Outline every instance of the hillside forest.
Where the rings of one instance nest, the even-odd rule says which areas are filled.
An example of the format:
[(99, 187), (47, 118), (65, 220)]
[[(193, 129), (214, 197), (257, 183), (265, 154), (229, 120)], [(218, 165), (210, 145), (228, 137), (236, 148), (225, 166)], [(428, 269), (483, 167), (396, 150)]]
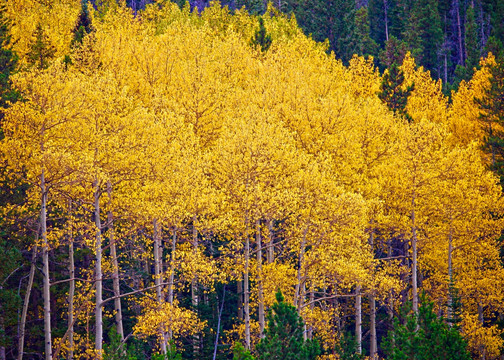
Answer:
[(0, 359), (100, 359), (107, 360), (228, 359), (243, 360), (430, 359), (502, 359), (504, 355), (504, 278), (502, 233), (504, 223), (504, 54), (502, 50), (504, 3), (498, 0), (430, 0), (308, 1), (177, 3), (168, 1), (2, 0), (0, 10), (0, 253)]

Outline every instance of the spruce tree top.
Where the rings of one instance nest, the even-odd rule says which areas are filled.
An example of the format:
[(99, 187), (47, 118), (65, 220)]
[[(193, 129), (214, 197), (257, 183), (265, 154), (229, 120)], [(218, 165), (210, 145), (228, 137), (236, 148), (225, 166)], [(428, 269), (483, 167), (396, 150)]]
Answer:
[(304, 324), (293, 305), (285, 302), (282, 294), (279, 290), (276, 294), (276, 302), (269, 311), (267, 316), (268, 322), (268, 326), (265, 331), (265, 338), (261, 339), (256, 348), (258, 355), (258, 359), (263, 360), (311, 360), (316, 358), (320, 353), (320, 348), (317, 341), (307, 340), (305, 341), (303, 336)]

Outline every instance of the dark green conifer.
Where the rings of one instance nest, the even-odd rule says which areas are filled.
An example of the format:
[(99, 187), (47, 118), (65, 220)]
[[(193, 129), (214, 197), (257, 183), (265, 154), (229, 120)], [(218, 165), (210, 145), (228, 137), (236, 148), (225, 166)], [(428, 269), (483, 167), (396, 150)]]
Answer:
[(479, 117), (481, 121), (485, 124), (486, 132), (484, 148), (491, 156), (492, 161), (491, 166), (492, 170), (496, 172), (501, 177), (501, 183), (504, 183), (504, 133), (498, 129), (504, 125), (504, 57), (500, 53), (496, 58), (496, 64), (490, 67), (490, 87), (486, 89), (482, 97), (474, 99), (479, 105), (482, 110)]
[(417, 0), (411, 12), (408, 25), (405, 34), (405, 39), (409, 46), (415, 59), (423, 66), (432, 73), (433, 77), (439, 77), (439, 58), (441, 46), (443, 42), (443, 33), (441, 27), (441, 21), (438, 10), (438, 5), (436, 0)]
[(466, 66), (469, 78), (472, 77), (473, 69), (478, 66), (479, 61), (480, 57), (480, 47), (478, 37), (478, 33), (476, 21), (475, 16), (475, 11), (473, 6), (469, 6), (466, 13), (465, 34)]
[(381, 85), (381, 89), (377, 96), (387, 105), (387, 107), (397, 115), (405, 117), (408, 121), (412, 120), (406, 111), (407, 99), (414, 87), (414, 84), (404, 88), (404, 75), (395, 61), (389, 68), (387, 72), (384, 75)]
[(81, 10), (78, 21), (74, 29), (74, 37), (72, 41), (72, 45), (77, 45), (82, 43), (84, 36), (92, 31), (91, 22), (89, 15), (87, 0), (82, 0), (81, 6)]
[[(18, 92), (12, 89), (9, 82), (10, 77), (17, 65), (18, 59), (17, 55), (13, 51), (9, 49), (10, 41), (10, 37), (8, 27), (8, 25), (4, 19), (2, 11), (0, 11), (0, 108), (5, 108), (9, 102), (15, 102), (19, 97)], [(0, 112), (0, 124), (3, 117), (3, 112)], [(0, 126), (0, 139), (2, 139), (2, 131)]]
[(314, 360), (320, 353), (320, 346), (316, 340), (305, 340), (303, 335), (304, 325), (294, 306), (285, 302), (283, 296), (279, 290), (276, 295), (276, 302), (269, 311), (267, 316), (268, 322), (268, 326), (265, 330), (265, 336), (259, 343), (256, 348), (259, 360)]
[(389, 360), (470, 360), (471, 358), (467, 349), (467, 343), (455, 327), (451, 327), (435, 314), (433, 310), (433, 303), (429, 302), (423, 297), (419, 310), (418, 317), (413, 313), (407, 316), (405, 324), (401, 324), (397, 317), (394, 322), (394, 329), (388, 333), (384, 348)]
[(264, 23), (264, 19), (261, 17), (259, 17), (259, 27), (256, 31), (251, 41), (251, 45), (255, 47), (259, 46), (262, 52), (266, 52), (268, 50), (271, 45), (272, 41), (271, 35), (267, 33)]
[(356, 45), (356, 50), (358, 55), (369, 56), (376, 56), (378, 52), (378, 46), (374, 40), (370, 36), (370, 27), (368, 15), (368, 8), (364, 6), (357, 10), (355, 17)]
[(55, 55), (55, 49), (52, 45), (47, 35), (43, 29), (41, 24), (38, 22), (34, 35), (35, 40), (30, 44), (30, 50), (27, 55), (28, 61), (39, 69), (43, 69), (48, 67), (50, 59)]
[(254, 360), (254, 358), (250, 353), (248, 350), (246, 350), (242, 343), (238, 342), (236, 342), (233, 347), (233, 360)]
[(385, 46), (383, 50), (379, 54), (380, 65), (385, 68), (390, 66), (395, 63), (400, 65), (403, 61), (405, 56), (408, 51), (407, 45), (404, 41), (400, 41), (399, 39), (392, 35), (389, 40), (385, 42)]

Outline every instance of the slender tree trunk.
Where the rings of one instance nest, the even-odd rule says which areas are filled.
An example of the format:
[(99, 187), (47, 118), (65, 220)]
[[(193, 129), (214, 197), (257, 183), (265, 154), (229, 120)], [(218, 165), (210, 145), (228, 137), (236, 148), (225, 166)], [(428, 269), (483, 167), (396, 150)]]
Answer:
[(258, 313), (260, 332), (260, 338), (264, 338), (265, 320), (264, 295), (263, 287), (262, 270), (262, 244), (260, 224), (259, 220), (257, 220), (256, 225), (256, 232), (257, 254), (257, 267), (258, 275), (257, 273), (258, 289)]
[(453, 316), (453, 300), (451, 288), (453, 286), (452, 265), (453, 239), (452, 230), (450, 226), (450, 230), (448, 240), (449, 240), (448, 245), (448, 272), (449, 284), (448, 299), (447, 318), (450, 322), (449, 321), (450, 326), (452, 324)]
[[(310, 288), (309, 299), (310, 305), (310, 309), (313, 313), (314, 305), (314, 293), (313, 284)], [(313, 327), (311, 324), (308, 329), (308, 334), (307, 332), (308, 339), (312, 340), (313, 338)]]
[[(377, 349), (376, 324), (376, 308), (375, 295), (372, 289), (369, 296), (370, 312), (370, 359), (376, 359)], [(369, 241), (370, 247), (374, 255), (374, 227), (370, 234)], [(371, 225), (372, 227), (375, 221), (371, 221)]]
[(46, 217), (47, 195), (47, 190), (45, 180), (45, 172), (42, 168), (41, 179), (41, 189), (42, 197), (40, 221), (41, 223), (41, 231), (43, 242), (42, 256), (43, 258), (43, 280), (44, 316), (45, 350), (45, 356), (46, 360), (51, 360), (52, 358), (51, 320), (50, 295), (49, 256), (49, 247), (47, 237), (47, 221)]
[[(25, 327), (31, 292), (33, 285), (34, 277), (36, 266), (36, 261), (38, 248), (36, 244), (32, 250), (31, 262), (29, 276), (26, 293), (24, 298), (22, 311), (20, 323), (19, 337), (18, 344), (18, 360), (23, 360), (24, 350)], [(37, 243), (39, 238), (40, 226), (37, 231), (35, 244)]]
[(488, 124), (489, 128), (489, 139), (491, 146), (492, 163), (492, 167), (495, 167), (496, 161), (496, 153), (493, 137), (493, 131), (492, 124), (491, 122)]
[(74, 234), (70, 233), (69, 242), (69, 273), (70, 279), (68, 298), (68, 329), (69, 333), (68, 336), (69, 346), (69, 350), (67, 354), (67, 359), (72, 360), (74, 356), (74, 306), (75, 284), (75, 275), (74, 252), (74, 248), (73, 235)]
[(304, 260), (304, 255), (305, 251), (307, 234), (310, 226), (306, 226), (306, 227), (303, 234), (302, 240), (300, 246), (300, 251), (298, 260), (297, 281), (295, 288), (294, 304), (298, 310), (298, 311), (302, 308), (300, 307), (301, 301), (300, 297), (301, 289), (302, 275), (302, 271)]
[[(482, 327), (484, 326), (484, 315), (483, 311), (484, 311), (483, 307), (481, 304), (480, 300), (478, 298), (477, 307), (478, 315), (478, 319)], [(486, 360), (486, 350), (485, 345), (484, 345), (480, 343), (479, 348), (480, 359), (482, 360)]]
[(355, 330), (357, 350), (357, 353), (361, 354), (362, 352), (362, 308), (361, 303), (362, 299), (361, 290), (360, 284), (356, 289), (356, 294), (355, 315), (356, 319), (355, 320)]
[(457, 24), (457, 39), (458, 61), (459, 65), (463, 66), (464, 64), (464, 49), (463, 45), (462, 28), (460, 13), (460, 7), (459, 0), (453, 0), (453, 4), (455, 12)]
[(226, 286), (224, 283), (223, 289), (223, 293), (221, 305), (218, 314), (218, 319), (216, 335), (214, 346), (214, 349), (213, 356), (212, 360), (216, 360), (218, 344), (220, 333), (221, 321), (222, 315), (225, 299), (226, 290)]
[(115, 235), (113, 229), (113, 214), (111, 210), (112, 186), (109, 180), (107, 183), (107, 193), (108, 193), (110, 209), (107, 213), (107, 219), (109, 236), (111, 256), (112, 257), (113, 283), (113, 292), (115, 297), (114, 302), (115, 318), (116, 330), (122, 342), (124, 341), (124, 334), (122, 316), (122, 309), (120, 295), (120, 290), (119, 267), (118, 263), (116, 242)]
[(95, 281), (96, 287), (95, 291), (96, 295), (95, 314), (95, 348), (98, 357), (102, 357), (103, 341), (103, 316), (102, 303), (103, 299), (102, 290), (103, 289), (102, 280), (103, 276), (102, 271), (102, 228), (100, 216), (100, 191), (99, 182), (97, 179), (94, 184), (95, 188), (94, 199), (94, 212), (96, 231), (95, 258)]
[(375, 296), (373, 293), (369, 296), (370, 308), (370, 359), (373, 360), (377, 359), (377, 345), (376, 322), (376, 305)]
[[(199, 303), (198, 290), (197, 277), (193, 276), (191, 280), (191, 299), (193, 310), (197, 312)], [(196, 255), (198, 248), (198, 234), (196, 226), (197, 217), (195, 216), (193, 217), (192, 238), (193, 251)], [(198, 358), (199, 349), (200, 341), (200, 337), (198, 333), (193, 336), (193, 352), (194, 358)]]
[(444, 79), (443, 79), (445, 86), (448, 82), (448, 64), (447, 60), (448, 56), (447, 51), (448, 51), (445, 47), (444, 58)]
[[(393, 295), (391, 290), (388, 297), (388, 303), (387, 310), (388, 318), (389, 322), (392, 322), (393, 318), (394, 304), (394, 300)], [(392, 248), (391, 239), (388, 239), (387, 253), (387, 257), (390, 259), (392, 257), (393, 253)]]
[(241, 280), (237, 281), (237, 286), (238, 306), (238, 317), (240, 320), (244, 320), (244, 316), (243, 303), (244, 302), (243, 295), (243, 280), (239, 279)]
[(174, 274), (176, 255), (177, 228), (173, 229), (172, 241), (172, 245), (170, 261), (170, 272), (168, 286), (168, 302), (173, 305), (174, 295)]
[[(154, 265), (156, 292), (156, 296), (157, 302), (161, 305), (164, 301), (162, 294), (162, 289), (161, 284), (163, 283), (162, 274), (162, 253), (163, 251), (159, 225), (157, 219), (154, 219), (153, 222), (154, 234), (153, 232), (154, 252)], [(167, 342), (166, 333), (162, 334), (161, 350), (164, 355), (167, 353)]]
[[(176, 256), (176, 251), (177, 231), (178, 231), (176, 227), (175, 226), (173, 230), (172, 241), (172, 245), (170, 261), (170, 271), (168, 285), (168, 302), (173, 305), (174, 299), (174, 275)], [(168, 340), (171, 340), (173, 336), (172, 331), (172, 329), (168, 329)]]
[(245, 348), (250, 351), (251, 345), (250, 321), (249, 290), (249, 268), (250, 246), (250, 242), (248, 226), (247, 224), (247, 230), (245, 242), (245, 256), (244, 279), (244, 284), (243, 288), (244, 296), (244, 307), (245, 329)]
[(269, 238), (267, 254), (267, 260), (268, 264), (269, 264), (273, 263), (274, 259), (274, 235), (273, 224), (273, 220), (269, 219), (271, 220), (268, 220), (268, 234)]
[(415, 199), (416, 195), (413, 193), (412, 202), (412, 210), (411, 214), (412, 228), (412, 240), (411, 238), (412, 244), (412, 297), (413, 295), (412, 304), (412, 308), (415, 314), (418, 315), (418, 290), (417, 259), (417, 235), (415, 207)]
[(383, 0), (384, 6), (384, 15), (385, 33), (386, 41), (390, 40), (389, 39), (388, 22), (388, 0)]
[[(0, 346), (0, 360), (6, 360), (6, 351), (5, 346)], [(4, 321), (3, 316), (0, 316), (0, 328), (3, 333), (5, 333)]]

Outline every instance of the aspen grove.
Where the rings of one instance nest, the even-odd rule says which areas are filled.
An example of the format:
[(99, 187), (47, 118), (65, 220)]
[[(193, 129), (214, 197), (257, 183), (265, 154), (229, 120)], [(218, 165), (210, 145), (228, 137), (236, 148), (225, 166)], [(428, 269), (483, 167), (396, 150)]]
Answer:
[(441, 80), (436, 80), (407, 53), (401, 63), (380, 73), (372, 59), (354, 55), (346, 66), (327, 46), (302, 33), (294, 16), (284, 15), (271, 4), (262, 15), (251, 14), (244, 8), (232, 11), (215, 1), (203, 10), (160, 0), (137, 11), (111, 0), (93, 4), (76, 0), (3, 0), (2, 64), (13, 64), (2, 86), (3, 114), (0, 121), (0, 246), (5, 256), (0, 265), (0, 359), (224, 359), (261, 357), (258, 343), (271, 334), (272, 310), (292, 306), (301, 320), (303, 340), (319, 342), (318, 359), (395, 358), (386, 349), (387, 335), (410, 315), (419, 317), (428, 302), (439, 321), (459, 334), (473, 359), (499, 359), (504, 345), (504, 271), (500, 238), (504, 225), (504, 204), (498, 168), (502, 141), (490, 141), (504, 132), (502, 97), (492, 98), (502, 57), (491, 53), (483, 59), (471, 78), (446, 97)]

